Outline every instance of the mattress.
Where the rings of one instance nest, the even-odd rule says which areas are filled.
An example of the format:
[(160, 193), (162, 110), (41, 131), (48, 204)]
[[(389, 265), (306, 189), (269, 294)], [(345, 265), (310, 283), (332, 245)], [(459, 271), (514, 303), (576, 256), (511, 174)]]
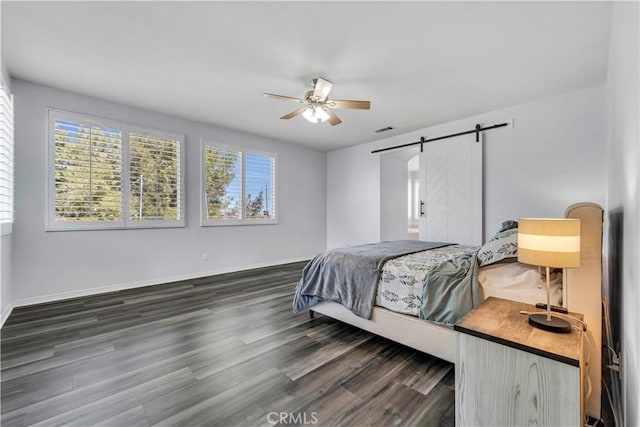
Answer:
[[(419, 317), (422, 296), (423, 292), (422, 288), (425, 277), (438, 263), (443, 262), (464, 254), (479, 247), (460, 245), (453, 245), (419, 252), (403, 256), (387, 261), (382, 270), (376, 297), (375, 305), (386, 308), (395, 312)], [(484, 298), (491, 296), (533, 304), (540, 302), (546, 302), (546, 285), (545, 278), (540, 273), (537, 267), (516, 262), (491, 264), (480, 268), (478, 278)], [(551, 273), (551, 305), (561, 305), (562, 293), (562, 274), (558, 271)]]

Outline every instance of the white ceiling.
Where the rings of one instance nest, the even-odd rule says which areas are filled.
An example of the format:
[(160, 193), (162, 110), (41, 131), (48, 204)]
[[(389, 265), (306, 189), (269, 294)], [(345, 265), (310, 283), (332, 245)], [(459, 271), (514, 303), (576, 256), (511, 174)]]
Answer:
[[(594, 2), (160, 2), (2, 2), (2, 55), (12, 76), (137, 107), (326, 150), (357, 144), (604, 82), (608, 51), (610, 3)], [(300, 116), (287, 121), (278, 119), (300, 105), (261, 97), (263, 91), (301, 97), (317, 75), (335, 82), (330, 98), (371, 100), (371, 111), (335, 110), (344, 123), (337, 126), (309, 123)], [(373, 130), (392, 125), (396, 130), (376, 135)]]

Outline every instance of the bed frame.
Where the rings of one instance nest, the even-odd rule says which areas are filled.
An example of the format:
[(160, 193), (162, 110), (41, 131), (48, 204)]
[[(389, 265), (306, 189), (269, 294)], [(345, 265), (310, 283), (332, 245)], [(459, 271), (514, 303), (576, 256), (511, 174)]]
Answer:
[(448, 361), (454, 363), (456, 355), (456, 343), (453, 329), (428, 322), (413, 316), (397, 313), (382, 307), (374, 306), (371, 319), (365, 319), (354, 314), (339, 303), (325, 301), (314, 306), (310, 313), (317, 312), (392, 340)]
[[(600, 419), (601, 344), (602, 300), (601, 278), (602, 270), (602, 226), (603, 210), (599, 205), (592, 203), (578, 203), (568, 207), (564, 216), (581, 220), (581, 260), (580, 267), (565, 271), (563, 291), (563, 303), (570, 311), (582, 313), (588, 326), (588, 334), (590, 341), (589, 357), (590, 363), (589, 375), (592, 391), (587, 401), (587, 413), (594, 418)], [(368, 320), (355, 315), (339, 303), (325, 301), (314, 306), (310, 312), (310, 316), (317, 312), (445, 360), (455, 364), (456, 354), (456, 341), (453, 329), (425, 321), (413, 316), (396, 313), (383, 307), (374, 306), (372, 317)]]

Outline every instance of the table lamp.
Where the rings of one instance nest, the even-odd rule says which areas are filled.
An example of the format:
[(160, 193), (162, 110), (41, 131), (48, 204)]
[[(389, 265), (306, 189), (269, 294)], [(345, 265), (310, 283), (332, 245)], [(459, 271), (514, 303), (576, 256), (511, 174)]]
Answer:
[(518, 229), (518, 261), (523, 263), (546, 267), (547, 303), (547, 313), (530, 313), (528, 323), (535, 327), (552, 332), (571, 332), (571, 323), (559, 317), (551, 315), (550, 292), (550, 268), (567, 268), (578, 267), (580, 263), (580, 219), (553, 219), (531, 218), (520, 218)]

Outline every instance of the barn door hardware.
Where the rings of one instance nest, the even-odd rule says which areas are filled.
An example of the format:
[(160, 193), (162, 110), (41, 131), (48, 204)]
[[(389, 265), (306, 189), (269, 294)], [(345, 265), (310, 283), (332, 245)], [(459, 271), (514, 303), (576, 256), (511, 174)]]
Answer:
[(481, 127), (481, 124), (476, 124), (475, 128), (470, 130), (447, 135), (428, 139), (421, 137), (419, 141), (412, 142), (395, 146), (378, 149), (371, 151), (371, 154), (407, 147), (420, 144), (421, 153), (423, 152), (424, 144), (430, 142), (465, 135), (475, 133), (476, 135), (476, 142), (480, 142), (480, 132), (489, 130), (508, 126), (513, 124), (510, 122), (505, 122), (485, 127)]

